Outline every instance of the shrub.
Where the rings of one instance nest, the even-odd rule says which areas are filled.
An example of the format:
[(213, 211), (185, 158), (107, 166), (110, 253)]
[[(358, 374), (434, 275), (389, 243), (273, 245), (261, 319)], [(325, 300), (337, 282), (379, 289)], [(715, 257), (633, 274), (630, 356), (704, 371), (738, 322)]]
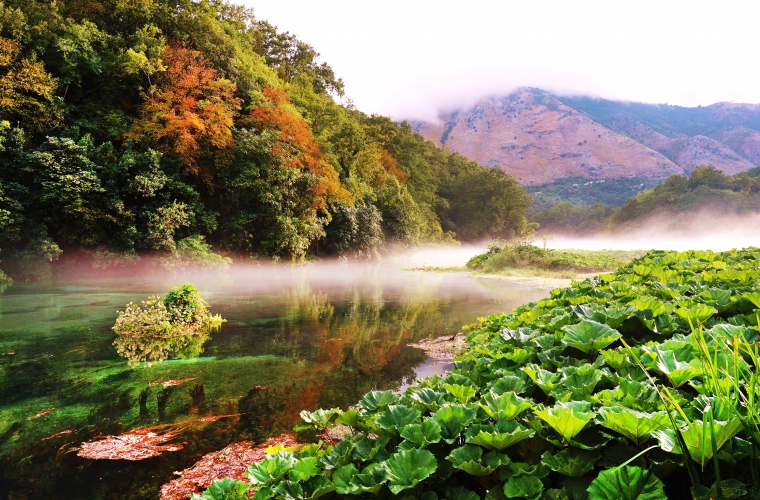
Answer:
[(151, 296), (139, 306), (131, 302), (126, 307), (124, 311), (119, 311), (113, 330), (117, 336), (114, 342), (118, 353), (132, 362), (159, 361), (174, 356), (181, 358), (195, 357), (202, 352), (202, 345), (208, 338), (208, 332), (219, 327), (225, 320), (219, 315), (211, 315), (197, 288), (188, 283), (170, 289), (166, 297)]

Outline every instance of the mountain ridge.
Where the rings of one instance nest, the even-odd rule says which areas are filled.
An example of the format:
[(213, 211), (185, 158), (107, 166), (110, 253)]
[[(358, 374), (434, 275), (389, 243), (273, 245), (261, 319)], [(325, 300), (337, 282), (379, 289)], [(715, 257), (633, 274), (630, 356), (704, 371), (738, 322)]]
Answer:
[(760, 162), (760, 105), (721, 103), (695, 108), (666, 105), (621, 102), (582, 96), (557, 96), (537, 88), (522, 87), (507, 95), (483, 98), (471, 107), (440, 114), (438, 123), (411, 120), (412, 127), (424, 137), (483, 165), (498, 167), (515, 176), (521, 185), (530, 186), (549, 184), (559, 178), (579, 176), (591, 179), (614, 179), (632, 177), (663, 179), (672, 174), (687, 174), (700, 164), (712, 165), (729, 175), (751, 169)]

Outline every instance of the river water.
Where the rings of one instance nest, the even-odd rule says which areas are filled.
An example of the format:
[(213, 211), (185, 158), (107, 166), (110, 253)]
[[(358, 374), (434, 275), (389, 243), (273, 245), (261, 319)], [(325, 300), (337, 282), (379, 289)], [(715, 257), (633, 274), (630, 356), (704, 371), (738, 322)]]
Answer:
[[(0, 294), (0, 499), (158, 499), (161, 485), (176, 477), (173, 472), (189, 467), (203, 455), (240, 440), (259, 440), (291, 429), (299, 421), (300, 410), (350, 406), (372, 389), (401, 389), (420, 376), (443, 372), (448, 367), (428, 360), (424, 352), (407, 345), (421, 339), (455, 333), (483, 316), (547, 296), (547, 288), (497, 279), (480, 279), (461, 274), (402, 271), (391, 265), (347, 265), (341, 263), (301, 267), (237, 266), (220, 274), (164, 275), (148, 271), (140, 275), (117, 278), (91, 276), (33, 284), (15, 283)], [(228, 320), (220, 329), (155, 363), (131, 363), (117, 353), (112, 328), (118, 310), (188, 280), (197, 285), (213, 311)], [(140, 461), (87, 459), (77, 455), (82, 442), (151, 426), (171, 427), (178, 450)]]

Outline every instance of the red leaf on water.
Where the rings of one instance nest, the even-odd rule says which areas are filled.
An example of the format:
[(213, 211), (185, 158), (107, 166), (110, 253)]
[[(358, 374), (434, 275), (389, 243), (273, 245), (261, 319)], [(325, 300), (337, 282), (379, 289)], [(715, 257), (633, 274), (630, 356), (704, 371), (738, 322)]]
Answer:
[(265, 450), (270, 447), (280, 445), (291, 447), (299, 445), (292, 434), (283, 434), (277, 437), (270, 438), (253, 448), (251, 440), (232, 444), (221, 450), (207, 454), (191, 467), (180, 472), (174, 472), (179, 478), (164, 485), (161, 490), (161, 500), (184, 500), (203, 489), (207, 488), (213, 480), (228, 477), (235, 479), (244, 480), (244, 473), (251, 463), (262, 461), (266, 454)]

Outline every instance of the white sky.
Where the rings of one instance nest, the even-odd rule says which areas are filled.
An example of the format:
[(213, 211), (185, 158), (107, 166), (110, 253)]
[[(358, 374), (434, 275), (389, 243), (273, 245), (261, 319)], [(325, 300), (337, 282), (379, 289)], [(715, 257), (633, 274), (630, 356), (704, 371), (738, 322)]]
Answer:
[(614, 99), (693, 106), (725, 101), (760, 103), (760, 35), (758, 28), (760, 1), (605, 0), (601, 1), (562, 0), (372, 0), (232, 0), (253, 7), (257, 17), (266, 20), (312, 45), (345, 82), (347, 95), (363, 112), (389, 115), (395, 118), (434, 118), (437, 110), (468, 105), (486, 95), (505, 94), (519, 86), (532, 86), (563, 94), (586, 94)]

